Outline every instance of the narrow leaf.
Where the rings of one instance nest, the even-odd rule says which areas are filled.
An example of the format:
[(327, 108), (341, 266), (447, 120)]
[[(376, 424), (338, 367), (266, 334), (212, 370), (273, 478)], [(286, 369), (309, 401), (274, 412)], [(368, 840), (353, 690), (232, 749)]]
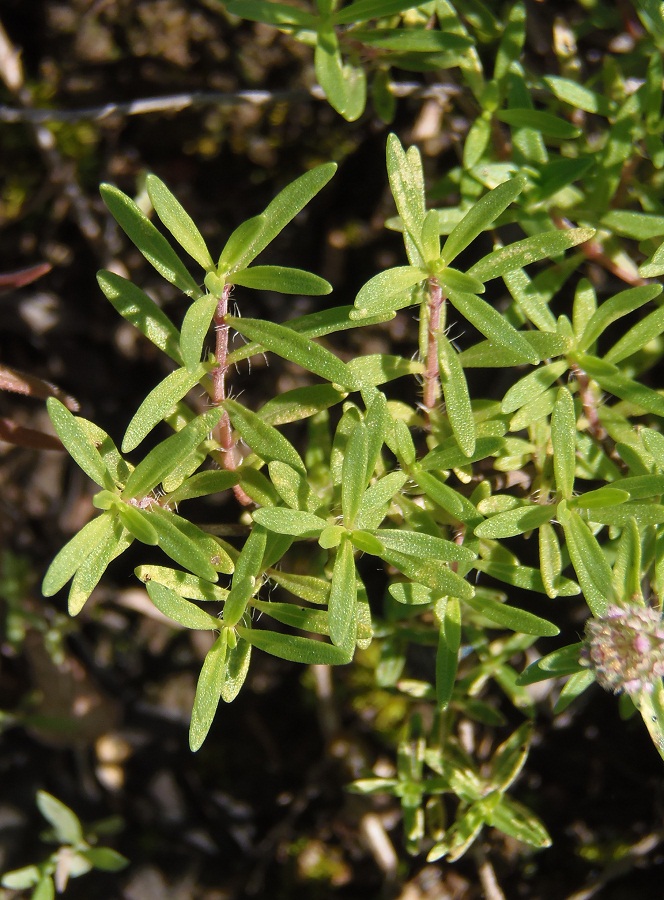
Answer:
[(56, 397), (50, 397), (47, 401), (48, 412), (55, 429), (68, 452), (84, 472), (101, 487), (111, 491), (115, 490), (116, 486), (114, 480), (97, 448), (91, 439), (88, 433), (75, 416)]
[(448, 237), (442, 250), (441, 259), (445, 265), (449, 265), (482, 231), (486, 230), (499, 215), (506, 209), (525, 187), (526, 181), (524, 176), (518, 175), (495, 188), (478, 201), (455, 227)]
[(104, 202), (115, 219), (143, 255), (163, 277), (189, 296), (196, 298), (201, 295), (201, 291), (196, 283), (169, 243), (144, 214), (132, 199), (111, 184), (101, 184), (100, 191)]
[(195, 370), (191, 371), (186, 368), (179, 368), (172, 372), (155, 387), (143, 401), (128, 425), (122, 444), (122, 451), (126, 453), (136, 448), (153, 429), (156, 425), (167, 417), (175, 407), (203, 377), (206, 371), (201, 364), (197, 363)]
[(493, 307), (475, 295), (453, 291), (449, 293), (449, 300), (481, 333), (491, 341), (509, 350), (521, 362), (529, 362), (536, 364), (540, 358), (525, 337), (519, 332)]
[(351, 656), (342, 648), (331, 644), (302, 637), (248, 628), (238, 625), (237, 630), (238, 634), (254, 646), (272, 655), (289, 661), (312, 665), (317, 664), (326, 665), (345, 664), (351, 661)]
[(278, 266), (255, 266), (237, 271), (228, 277), (233, 284), (264, 291), (272, 291), (289, 294), (301, 294), (307, 296), (318, 296), (328, 294), (332, 291), (332, 286), (324, 279), (316, 275), (300, 269)]
[(446, 412), (456, 439), (463, 453), (470, 458), (474, 454), (476, 442), (475, 430), (469, 393), (464, 371), (459, 361), (458, 354), (442, 332), (437, 335), (438, 358), (439, 368)]
[(148, 174), (146, 181), (146, 189), (155, 210), (161, 221), (184, 250), (206, 271), (214, 270), (214, 264), (203, 238), (194, 222), (176, 198), (161, 180), (153, 174)]
[(357, 390), (360, 385), (350, 369), (341, 360), (328, 350), (311, 340), (283, 326), (268, 321), (228, 316), (225, 322), (244, 336), (259, 343), (265, 348), (334, 384), (352, 390)]
[(206, 294), (191, 304), (184, 317), (181, 330), (180, 347), (181, 355), (185, 365), (190, 372), (196, 371), (200, 364), (203, 346), (219, 301), (217, 297), (212, 294)]
[(573, 397), (567, 387), (561, 387), (558, 391), (551, 419), (551, 438), (554, 472), (557, 490), (564, 499), (570, 499), (573, 495), (576, 453), (576, 416)]
[(546, 258), (553, 258), (559, 255), (565, 250), (590, 240), (595, 235), (595, 228), (571, 228), (565, 230), (547, 231), (496, 249), (469, 268), (468, 274), (484, 282), (503, 275), (507, 272)]
[(292, 467), (306, 477), (306, 469), (301, 458), (291, 443), (277, 430), (262, 420), (260, 416), (230, 398), (223, 403), (229, 415), (234, 428), (238, 431), (254, 453), (267, 462), (278, 460)]
[(228, 651), (227, 642), (227, 635), (222, 633), (217, 639), (206, 655), (198, 680), (190, 725), (189, 738), (190, 749), (194, 752), (201, 747), (209, 731), (217, 709), (224, 681), (226, 656)]
[(205, 439), (208, 434), (218, 423), (223, 413), (220, 407), (195, 418), (180, 431), (158, 444), (132, 472), (122, 493), (122, 499), (143, 498), (161, 482), (165, 476)]
[(328, 524), (326, 520), (311, 513), (296, 509), (287, 509), (283, 507), (263, 507), (252, 514), (254, 521), (271, 531), (300, 537), (313, 537), (318, 535)]
[(112, 272), (101, 270), (97, 275), (98, 284), (106, 297), (120, 315), (143, 334), (155, 345), (180, 365), (182, 361), (179, 345), (180, 337), (178, 330), (155, 302), (132, 282)]
[(350, 652), (355, 643), (357, 628), (357, 590), (353, 549), (350, 539), (343, 540), (338, 548), (333, 569), (328, 606), (329, 627), (331, 640), (338, 647)]
[(211, 615), (189, 601), (184, 599), (168, 587), (155, 581), (149, 581), (146, 586), (149, 595), (156, 608), (166, 616), (186, 628), (206, 630), (219, 630), (221, 622), (216, 616)]
[(599, 544), (587, 525), (574, 510), (563, 509), (559, 508), (558, 517), (563, 527), (571, 560), (586, 601), (594, 616), (601, 617), (606, 614), (606, 610), (613, 597), (613, 590), (611, 570)]
[(337, 168), (336, 163), (325, 163), (305, 173), (283, 189), (270, 203), (261, 215), (242, 225), (236, 231), (243, 229), (236, 241), (233, 234), (222, 252), (219, 262), (220, 272), (235, 272), (247, 267), (260, 253), (331, 179)]

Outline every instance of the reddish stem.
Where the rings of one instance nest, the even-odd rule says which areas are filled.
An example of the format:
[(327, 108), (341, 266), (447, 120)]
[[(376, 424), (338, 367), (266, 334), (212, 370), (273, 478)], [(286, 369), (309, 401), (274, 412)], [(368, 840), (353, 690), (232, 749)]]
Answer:
[(439, 396), (439, 380), (437, 338), (441, 322), (441, 314), (444, 300), (442, 290), (436, 278), (429, 278), (428, 284), (429, 299), (427, 305), (428, 322), (427, 327), (427, 342), (424, 377), (423, 396), (423, 406), (429, 411), (434, 408)]
[[(230, 293), (232, 288), (232, 284), (225, 284), (214, 315), (214, 325), (216, 337), (215, 354), (216, 365), (212, 373), (212, 401), (215, 406), (221, 405), (226, 398), (226, 376), (228, 368), (228, 343), (229, 327), (226, 322)], [(228, 413), (225, 410), (215, 432), (215, 437), (222, 449), (220, 456), (222, 465), (226, 470), (233, 471), (238, 467), (241, 457), (237, 447)], [(249, 505), (253, 502), (240, 486), (236, 485), (233, 490), (237, 500), (243, 505)]]

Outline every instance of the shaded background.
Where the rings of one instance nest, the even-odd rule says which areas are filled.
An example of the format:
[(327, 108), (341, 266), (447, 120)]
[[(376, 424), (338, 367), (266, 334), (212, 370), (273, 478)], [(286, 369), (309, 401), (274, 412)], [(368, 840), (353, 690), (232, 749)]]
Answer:
[[(150, 556), (144, 547), (121, 556), (75, 622), (66, 617), (66, 598), (42, 599), (38, 585), (54, 553), (92, 516), (91, 485), (66, 455), (0, 445), (0, 712), (0, 872), (45, 857), (34, 799), (36, 789), (49, 790), (89, 822), (117, 815), (120, 829), (108, 840), (132, 862), (122, 874), (91, 874), (71, 883), (66, 896), (155, 900), (255, 898), (480, 898), (480, 871), (489, 858), (507, 898), (662, 897), (662, 765), (640, 722), (621, 723), (615, 701), (595, 690), (554, 723), (543, 701), (536, 743), (516, 794), (542, 817), (555, 844), (536, 854), (492, 831), (460, 863), (431, 865), (402, 851), (398, 806), (393, 800), (349, 796), (343, 785), (376, 767), (386, 773), (394, 764), (394, 744), (408, 708), (406, 699), (374, 687), (375, 647), (344, 671), (308, 670), (255, 653), (246, 687), (231, 706), (220, 709), (209, 738), (195, 757), (187, 749), (188, 720), (207, 636), (179, 632), (158, 617), (130, 572)], [(96, 285), (95, 272), (105, 266), (129, 276), (180, 321), (186, 307), (117, 230), (98, 197), (98, 182), (111, 181), (135, 197), (148, 170), (162, 177), (195, 219), (215, 256), (236, 224), (261, 211), (278, 190), (313, 164), (335, 159), (341, 166), (335, 178), (262, 257), (262, 261), (304, 267), (331, 280), (336, 293), (314, 301), (238, 291), (234, 298), (243, 313), (282, 321), (329, 303), (352, 303), (356, 290), (378, 269), (403, 262), (399, 239), (382, 228), (391, 211), (383, 153), (388, 128), (369, 113), (348, 125), (325, 104), (305, 94), (315, 80), (309, 50), (268, 28), (230, 20), (215, 0), (68, 0), (2, 0), (0, 19), (12, 46), (21, 50), (25, 78), (15, 91), (0, 85), (0, 101), (15, 108), (35, 106), (65, 110), (185, 92), (263, 89), (300, 92), (289, 100), (262, 106), (209, 103), (155, 114), (55, 122), (46, 127), (0, 121), (0, 271), (9, 272), (47, 260), (53, 269), (36, 283), (0, 294), (0, 362), (54, 382), (79, 401), (81, 412), (119, 440), (144, 395), (166, 374), (165, 360), (113, 312)], [(408, 98), (400, 102), (394, 128), (405, 144), (417, 139), (432, 180), (456, 163), (473, 108)], [(347, 358), (364, 352), (415, 352), (418, 324), (405, 313), (387, 325), (334, 339), (334, 349)], [(233, 383), (253, 407), (294, 384), (295, 368), (259, 357)], [(550, 27), (556, 14), (581, 22), (588, 13), (581, 5), (533, 3), (527, 50), (531, 65), (544, 70), (550, 63)], [(0, 392), (0, 414), (26, 426), (51, 430), (41, 402)], [(623, 7), (603, 12), (604, 26), (586, 35), (588, 66), (624, 28)], [(400, 856), (396, 870), (368, 836), (376, 815)], [(207, 521), (234, 522), (239, 510), (224, 498), (199, 510)], [(583, 619), (570, 604), (567, 633), (578, 633)], [(505, 737), (520, 720), (506, 705)]]

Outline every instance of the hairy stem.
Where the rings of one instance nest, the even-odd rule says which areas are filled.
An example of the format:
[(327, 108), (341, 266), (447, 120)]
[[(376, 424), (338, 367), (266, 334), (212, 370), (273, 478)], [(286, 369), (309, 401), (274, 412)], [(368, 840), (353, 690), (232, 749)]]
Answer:
[[(215, 351), (216, 366), (212, 372), (212, 401), (215, 406), (221, 405), (226, 398), (226, 376), (228, 368), (228, 341), (229, 327), (226, 322), (226, 317), (228, 310), (228, 302), (232, 284), (225, 284), (214, 315), (214, 326), (216, 338)], [(221, 446), (220, 462), (225, 469), (232, 471), (236, 469), (241, 460), (241, 456), (236, 443), (228, 413), (224, 411), (221, 419), (215, 430), (215, 438)], [(242, 505), (250, 505), (252, 501), (240, 486), (236, 485), (233, 490), (236, 498)]]
[(428, 289), (427, 314), (427, 327), (423, 395), (423, 405), (427, 411), (432, 410), (435, 406), (440, 394), (437, 341), (437, 337), (441, 324), (441, 317), (444, 299), (441, 287), (436, 278), (430, 278), (427, 285)]

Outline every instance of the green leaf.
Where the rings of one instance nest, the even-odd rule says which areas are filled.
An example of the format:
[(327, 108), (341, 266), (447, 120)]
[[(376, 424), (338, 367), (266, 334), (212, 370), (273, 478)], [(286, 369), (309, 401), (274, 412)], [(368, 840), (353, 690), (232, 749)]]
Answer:
[(179, 332), (170, 320), (150, 297), (130, 281), (112, 272), (102, 270), (97, 273), (97, 280), (102, 292), (120, 315), (143, 334), (156, 346), (181, 366), (182, 360), (179, 344), (180, 340)]
[(636, 324), (623, 335), (604, 356), (604, 361), (614, 364), (621, 362), (639, 351), (651, 341), (657, 339), (664, 331), (664, 306), (661, 306)]
[[(532, 592), (547, 593), (542, 573), (538, 569), (510, 562), (502, 562), (489, 558), (476, 560), (472, 567), (500, 581), (518, 588)], [(555, 596), (574, 596), (580, 594), (580, 587), (573, 581), (563, 577), (558, 574), (555, 578)], [(543, 523), (540, 527), (540, 534), (542, 528), (550, 528), (549, 523)]]
[(197, 371), (200, 365), (203, 346), (219, 302), (218, 298), (212, 294), (207, 294), (192, 303), (184, 317), (181, 330), (180, 347), (182, 359), (189, 372)]
[(302, 575), (295, 573), (287, 573), (280, 569), (272, 569), (269, 573), (270, 579), (295, 596), (314, 604), (323, 605), (327, 604), (329, 595), (329, 582), (324, 579), (309, 575)]
[(422, 470), (417, 469), (412, 474), (412, 478), (428, 498), (438, 505), (456, 519), (461, 522), (473, 525), (482, 520), (482, 516), (471, 502), (457, 491), (442, 482), (434, 475)]
[(141, 542), (153, 546), (158, 544), (158, 536), (152, 525), (145, 518), (144, 511), (133, 506), (118, 500), (116, 508), (120, 521), (125, 529), (135, 538)]
[(168, 587), (155, 581), (149, 581), (146, 586), (149, 595), (156, 608), (166, 616), (186, 628), (206, 630), (218, 630), (221, 624), (219, 618), (208, 613), (189, 601), (184, 599)]
[(260, 408), (258, 415), (266, 422), (271, 425), (276, 426), (304, 419), (308, 419), (317, 413), (337, 404), (346, 398), (347, 392), (341, 390), (330, 384), (317, 384), (299, 387), (273, 397)]
[(543, 849), (551, 846), (552, 841), (545, 827), (535, 815), (527, 808), (510, 797), (503, 794), (499, 804), (487, 813), (487, 823), (515, 839), (538, 849)]
[(185, 500), (198, 497), (218, 494), (227, 491), (240, 481), (239, 473), (230, 471), (207, 470), (196, 474), (188, 478), (174, 491), (168, 495), (168, 504), (175, 505)]
[(499, 602), (483, 595), (482, 599), (478, 598), (463, 599), (467, 604), (483, 617), (496, 624), (509, 629), (518, 633), (552, 637), (559, 634), (559, 629), (552, 623), (528, 612)]
[(222, 632), (206, 655), (198, 680), (190, 725), (189, 738), (190, 749), (194, 752), (201, 747), (209, 731), (217, 709), (226, 673), (227, 635)]
[(558, 517), (564, 529), (567, 546), (578, 580), (588, 605), (594, 616), (599, 618), (603, 617), (609, 604), (613, 599), (613, 591), (611, 570), (599, 544), (587, 525), (574, 510), (568, 510), (560, 503), (558, 510)]
[(354, 374), (341, 360), (328, 350), (309, 339), (283, 326), (268, 321), (228, 316), (225, 321), (242, 335), (258, 342), (265, 348), (334, 384), (337, 384), (349, 390), (357, 390), (360, 386)]
[(649, 278), (658, 277), (664, 273), (664, 242), (659, 246), (650, 259), (643, 263), (638, 269), (640, 277)]
[(68, 452), (84, 472), (101, 487), (111, 491), (115, 490), (116, 486), (114, 480), (97, 448), (86, 430), (64, 404), (54, 397), (49, 397), (46, 403), (49, 415), (57, 433)]
[(101, 184), (100, 191), (104, 203), (118, 223), (142, 254), (164, 278), (190, 297), (198, 298), (201, 294), (201, 290), (168, 242), (144, 214), (132, 199), (111, 184)]
[[(0, 880), (0, 884), (4, 887), (15, 890), (24, 890), (37, 884), (42, 876), (40, 869), (34, 865), (30, 865), (3, 874)], [(54, 890), (51, 896), (54, 897)]]
[(53, 880), (50, 875), (44, 875), (37, 885), (32, 895), (32, 900), (54, 900), (55, 896), (55, 885)]
[(537, 660), (528, 666), (518, 677), (517, 684), (525, 686), (556, 677), (563, 677), (583, 670), (578, 658), (584, 645), (580, 642), (559, 649)]
[(194, 371), (184, 368), (177, 369), (164, 378), (146, 397), (131, 420), (128, 426), (122, 442), (122, 451), (126, 453), (131, 451), (137, 447), (159, 422), (163, 420), (172, 412), (175, 407), (203, 377), (206, 371), (204, 366), (198, 363)]
[(445, 293), (452, 291), (456, 291), (465, 292), (473, 294), (480, 294), (485, 292), (485, 290), (483, 282), (469, 274), (464, 273), (450, 267), (444, 267), (436, 276)]
[(290, 661), (310, 665), (320, 664), (325, 665), (345, 664), (351, 661), (351, 656), (343, 648), (320, 641), (302, 637), (248, 628), (238, 625), (236, 630), (240, 636), (256, 647), (274, 656)]
[(482, 231), (486, 230), (497, 217), (506, 209), (525, 187), (526, 183), (525, 176), (517, 175), (492, 190), (478, 201), (455, 227), (448, 237), (442, 250), (441, 259), (445, 266), (450, 264)]
[(442, 332), (437, 335), (438, 361), (446, 412), (456, 439), (462, 451), (466, 456), (471, 457), (475, 450), (476, 438), (470, 398), (465, 376), (463, 369), (459, 361), (458, 354)]
[(538, 363), (540, 358), (525, 337), (519, 332), (493, 307), (473, 294), (450, 291), (449, 300), (458, 311), (487, 338), (494, 343), (511, 351), (520, 362), (528, 361), (534, 364)]
[(465, 600), (473, 596), (474, 591), (471, 585), (452, 570), (444, 561), (431, 557), (423, 559), (385, 547), (381, 557), (412, 580), (444, 595), (455, 597)]
[(611, 114), (613, 105), (606, 97), (591, 90), (570, 79), (557, 76), (545, 76), (543, 80), (557, 98), (577, 109), (590, 113), (597, 113), (603, 116), (607, 117)]
[(421, 467), (424, 471), (433, 470), (442, 471), (461, 467), (473, 462), (479, 461), (500, 452), (504, 447), (504, 439), (497, 437), (490, 436), (477, 438), (474, 454), (469, 458), (456, 446), (448, 448), (439, 448), (429, 452), (421, 461)]
[(264, 527), (256, 525), (250, 533), (236, 561), (232, 586), (224, 607), (223, 616), (224, 622), (230, 626), (235, 626), (244, 616), (248, 602), (260, 586), (260, 576), (263, 570), (263, 562), (266, 552), (268, 537), (268, 533)]
[(375, 386), (409, 375), (420, 376), (424, 370), (423, 364), (417, 360), (386, 354), (368, 354), (353, 358), (346, 364), (362, 385), (370, 385)]
[(325, 93), (330, 105), (348, 121), (356, 121), (364, 110), (366, 99), (366, 77), (362, 68), (349, 64), (344, 64), (340, 52), (339, 44), (333, 24), (329, 22), (324, 22), (318, 27), (315, 54), (315, 70), (318, 81)]
[(553, 258), (559, 255), (565, 250), (590, 240), (595, 235), (595, 228), (571, 228), (565, 230), (549, 231), (526, 238), (506, 246), (495, 249), (476, 263), (469, 269), (468, 274), (484, 282), (503, 275), (507, 272), (546, 258)]
[(262, 22), (280, 28), (287, 26), (295, 26), (299, 29), (315, 29), (316, 17), (310, 13), (295, 6), (278, 2), (274, 0), (230, 0), (225, 5), (229, 13), (251, 21)]
[(531, 128), (546, 136), (562, 140), (573, 140), (581, 135), (581, 129), (561, 118), (545, 112), (529, 108), (500, 110), (494, 114), (498, 120), (517, 128)]
[(226, 671), (221, 690), (221, 697), (227, 703), (233, 702), (246, 680), (251, 658), (251, 645), (243, 640), (238, 640), (236, 646), (228, 650), (226, 661)]
[(558, 595), (559, 586), (562, 569), (562, 557), (558, 538), (554, 528), (550, 523), (541, 523), (538, 533), (541, 579), (547, 596), (553, 599)]
[(371, 473), (367, 473), (368, 459), (368, 435), (366, 427), (362, 421), (357, 421), (350, 434), (345, 448), (342, 466), (341, 496), (342, 512), (344, 525), (348, 528), (353, 528), (366, 486)]
[(164, 225), (184, 250), (206, 271), (214, 270), (214, 264), (203, 238), (194, 222), (176, 198), (161, 180), (153, 174), (148, 174), (146, 180), (146, 189), (156, 213)]
[(273, 291), (288, 294), (300, 294), (308, 296), (318, 296), (328, 294), (332, 291), (332, 286), (324, 279), (314, 274), (299, 269), (281, 266), (270, 266), (264, 265), (243, 269), (229, 276), (229, 280), (234, 284), (263, 291)]
[(306, 477), (306, 469), (301, 458), (293, 446), (282, 434), (262, 420), (260, 416), (233, 400), (229, 399), (224, 404), (233, 425), (255, 454), (267, 462), (277, 460), (287, 464)]
[(358, 23), (377, 18), (384, 18), (393, 16), (412, 8), (417, 5), (413, 0), (355, 0), (333, 14), (333, 20), (335, 24), (346, 25)]
[(50, 564), (42, 583), (42, 594), (47, 597), (52, 596), (56, 593), (70, 580), (85, 558), (96, 549), (102, 538), (107, 532), (112, 515), (108, 514), (103, 514), (89, 521), (59, 552)]
[(59, 800), (45, 791), (41, 790), (37, 792), (36, 801), (38, 809), (54, 830), (58, 841), (63, 844), (76, 845), (82, 843), (84, 838), (81, 823), (73, 811)]
[(426, 214), (423, 173), (420, 152), (415, 146), (405, 152), (396, 134), (390, 133), (388, 137), (386, 147), (386, 156), (387, 170), (391, 191), (405, 230), (415, 244), (419, 254), (423, 255), (423, 249), (419, 245)]
[(197, 417), (178, 432), (160, 443), (138, 464), (129, 477), (121, 496), (125, 500), (143, 498), (192, 451), (202, 442), (218, 423), (223, 413), (220, 407)]
[(352, 33), (353, 39), (372, 47), (397, 53), (437, 53), (447, 51), (463, 51), (473, 44), (471, 39), (460, 35), (433, 30), (426, 30), (419, 28), (381, 28), (372, 30), (364, 30), (354, 29)]
[(332, 642), (338, 647), (351, 654), (355, 643), (357, 628), (357, 589), (353, 548), (351, 541), (347, 538), (342, 540), (336, 554), (332, 575), (328, 607), (329, 629)]
[(281, 507), (263, 507), (252, 514), (254, 521), (271, 531), (281, 534), (286, 534), (298, 537), (313, 537), (318, 535), (328, 524), (326, 520), (311, 513), (296, 509), (288, 509)]
[(601, 225), (607, 227), (618, 234), (640, 241), (658, 237), (664, 235), (664, 216), (625, 210), (612, 210), (604, 215), (600, 221)]
[(330, 180), (338, 167), (335, 163), (326, 163), (308, 171), (283, 189), (270, 203), (261, 215), (242, 224), (230, 237), (221, 255), (219, 262), (219, 273), (233, 273), (247, 267), (262, 251)]
[(564, 499), (569, 499), (573, 496), (576, 455), (576, 416), (573, 397), (567, 387), (562, 387), (558, 389), (551, 420), (551, 438), (554, 474), (557, 490)]
[(73, 578), (68, 600), (68, 611), (71, 616), (78, 615), (90, 595), (99, 582), (104, 572), (112, 560), (118, 556), (131, 545), (133, 538), (122, 526), (117, 518), (110, 513), (104, 513), (99, 518), (103, 526), (98, 535), (98, 542), (89, 554), (80, 561)]
[(660, 294), (662, 290), (662, 285), (656, 284), (640, 286), (623, 291), (604, 302), (600, 306), (592, 316), (577, 344), (577, 349), (584, 352), (595, 342), (608, 326), (623, 316), (637, 309)]
[(391, 529), (383, 528), (372, 532), (381, 542), (388, 549), (420, 558), (434, 558), (441, 561), (471, 564), (476, 558), (476, 554), (464, 546), (429, 534), (401, 529)]
[(537, 504), (528, 504), (495, 515), (484, 521), (474, 528), (474, 532), (477, 537), (484, 539), (502, 539), (518, 535), (533, 530), (538, 527), (544, 522), (548, 522), (556, 513), (555, 507)]
[(113, 872), (120, 871), (129, 865), (129, 860), (121, 854), (111, 848), (105, 847), (90, 847), (86, 849), (78, 852), (95, 868), (104, 871), (109, 871)]
[(301, 607), (291, 603), (283, 603), (271, 601), (266, 602), (254, 599), (251, 607), (269, 616), (279, 622), (301, 630), (324, 635), (329, 635), (328, 612)]
[[(444, 615), (441, 621), (440, 626), (436, 659), (436, 699), (440, 709), (445, 709), (451, 700), (457, 672), (461, 634), (461, 611), (459, 601), (455, 598), (448, 598), (444, 606)], [(412, 584), (413, 589), (418, 586)]]
[(164, 509), (157, 507), (144, 510), (144, 514), (157, 532), (159, 547), (172, 559), (196, 575), (215, 583), (218, 579), (218, 574), (211, 561), (217, 556), (218, 545), (193, 524)]
[(567, 360), (559, 360), (529, 373), (509, 388), (501, 403), (501, 411), (506, 414), (512, 413), (529, 403), (545, 392), (557, 380), (564, 375), (568, 368)]
[(611, 487), (605, 487), (590, 491), (573, 498), (569, 505), (585, 509), (590, 509), (611, 506), (616, 506), (626, 502), (630, 499), (630, 494), (626, 491), (619, 488)]
[(422, 282), (429, 276), (426, 270), (413, 266), (402, 266), (388, 269), (371, 278), (361, 289), (355, 299), (356, 314), (357, 318), (369, 315), (378, 311), (384, 312), (393, 308), (400, 308), (402, 303), (392, 306), (394, 302), (413, 286)]
[(204, 601), (214, 601), (222, 603), (227, 599), (228, 591), (210, 582), (185, 572), (161, 566), (144, 565), (137, 567), (134, 571), (135, 575), (146, 585), (153, 581), (169, 588), (179, 596)]

